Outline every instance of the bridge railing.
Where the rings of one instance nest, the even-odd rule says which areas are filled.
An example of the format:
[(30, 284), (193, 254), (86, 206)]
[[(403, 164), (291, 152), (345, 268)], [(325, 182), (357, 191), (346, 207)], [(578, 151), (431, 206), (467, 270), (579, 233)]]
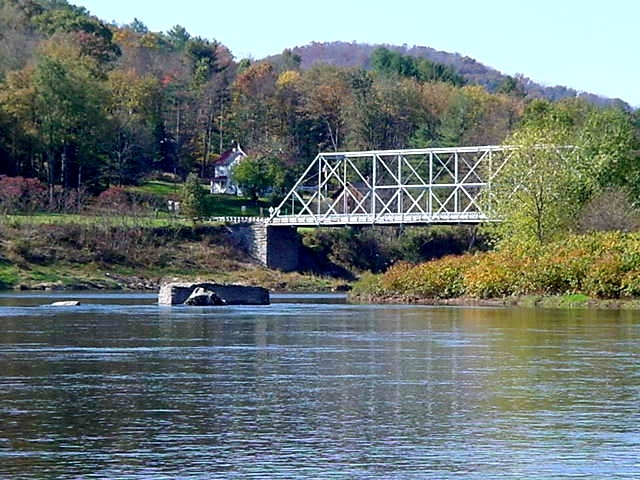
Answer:
[(262, 216), (263, 217), (255, 216), (219, 216), (217, 217), (209, 217), (206, 219), (208, 222), (221, 223), (233, 224), (252, 223), (267, 223), (270, 217)]

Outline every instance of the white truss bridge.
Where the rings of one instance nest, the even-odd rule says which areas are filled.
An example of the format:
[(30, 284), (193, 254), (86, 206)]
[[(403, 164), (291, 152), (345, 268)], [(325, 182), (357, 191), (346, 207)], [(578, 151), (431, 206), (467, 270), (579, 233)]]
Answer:
[(274, 226), (320, 226), (481, 223), (498, 220), (491, 213), (491, 184), (517, 148), (508, 146), (477, 146), (469, 147), (319, 153), (284, 199), (262, 222)]

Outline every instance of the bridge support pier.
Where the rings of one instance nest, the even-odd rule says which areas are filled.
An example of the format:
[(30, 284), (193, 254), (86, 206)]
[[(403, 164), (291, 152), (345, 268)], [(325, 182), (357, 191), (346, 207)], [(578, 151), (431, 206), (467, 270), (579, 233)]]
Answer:
[(301, 242), (296, 227), (284, 226), (269, 226), (262, 223), (233, 225), (234, 233), (238, 236), (241, 243), (248, 252), (265, 266), (286, 272), (294, 271), (299, 268), (299, 257)]

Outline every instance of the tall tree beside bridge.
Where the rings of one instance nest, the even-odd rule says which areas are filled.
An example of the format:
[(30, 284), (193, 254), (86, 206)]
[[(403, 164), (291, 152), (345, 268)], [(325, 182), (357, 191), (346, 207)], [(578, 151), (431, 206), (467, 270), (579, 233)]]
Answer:
[(606, 192), (619, 191), (626, 193), (637, 203), (640, 199), (634, 179), (640, 178), (637, 150), (638, 138), (634, 133), (632, 116), (623, 110), (615, 108), (601, 109), (580, 100), (569, 100), (553, 104), (538, 99), (529, 105), (521, 125), (505, 143), (518, 147), (493, 186), (493, 206), (503, 221), (494, 229), (502, 242), (523, 242), (546, 243), (575, 229), (584, 206), (592, 199)]

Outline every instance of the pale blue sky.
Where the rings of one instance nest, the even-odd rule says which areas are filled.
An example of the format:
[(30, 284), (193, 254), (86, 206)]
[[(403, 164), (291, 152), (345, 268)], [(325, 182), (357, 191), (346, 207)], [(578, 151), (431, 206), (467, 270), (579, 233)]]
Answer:
[(106, 21), (127, 24), (137, 17), (152, 31), (165, 32), (180, 24), (192, 35), (218, 41), (227, 46), (237, 59), (248, 57), (256, 59), (313, 42), (340, 41), (376, 44), (424, 46), (468, 56), (511, 76), (520, 73), (543, 85), (561, 85), (613, 98), (620, 98), (635, 107), (640, 107), (640, 34), (640, 3), (635, 0), (539, 0), (528, 2), (513, 0), (353, 0), (324, 0), (317, 2), (286, 0), (251, 0), (219, 1), (189, 0), (168, 1), (148, 0), (68, 0), (74, 4), (84, 6), (93, 14)]

